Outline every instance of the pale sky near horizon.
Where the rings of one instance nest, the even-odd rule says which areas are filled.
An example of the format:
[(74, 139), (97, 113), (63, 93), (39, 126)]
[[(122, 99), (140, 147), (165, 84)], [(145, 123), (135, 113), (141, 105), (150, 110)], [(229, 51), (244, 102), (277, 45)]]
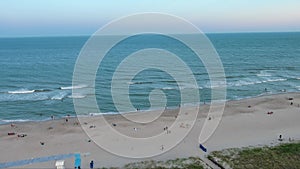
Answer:
[(184, 18), (192, 23), (205, 32), (273, 32), (300, 31), (300, 0), (209, 0), (203, 1), (191, 0), (187, 1), (181, 0), (130, 0), (114, 1), (92, 0), (88, 1), (76, 0), (69, 1), (55, 0), (0, 0), (0, 37), (11, 36), (38, 36), (47, 35), (51, 36), (62, 35), (90, 35), (107, 23), (120, 17), (137, 13), (148, 12), (160, 12), (170, 14)]

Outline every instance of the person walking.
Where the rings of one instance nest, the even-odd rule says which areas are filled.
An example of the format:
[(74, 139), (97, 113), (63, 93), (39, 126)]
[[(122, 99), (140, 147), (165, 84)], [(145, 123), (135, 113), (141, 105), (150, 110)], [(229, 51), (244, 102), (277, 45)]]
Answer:
[(90, 169), (93, 169), (94, 168), (94, 164), (93, 159), (90, 163)]

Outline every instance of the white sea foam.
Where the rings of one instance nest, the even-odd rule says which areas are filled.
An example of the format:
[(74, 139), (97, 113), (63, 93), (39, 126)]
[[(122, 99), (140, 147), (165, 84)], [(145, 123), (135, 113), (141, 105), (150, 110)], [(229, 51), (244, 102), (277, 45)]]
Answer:
[(25, 94), (34, 93), (35, 90), (28, 90), (23, 89), (19, 90), (13, 91), (8, 91), (9, 94)]
[(228, 86), (232, 86), (231, 87), (235, 86), (239, 87), (240, 86), (245, 86), (259, 84), (263, 83), (274, 82), (287, 81), (287, 79), (283, 78), (268, 78), (270, 79), (259, 80), (249, 79), (245, 79), (233, 82), (228, 82)]
[(200, 86), (195, 85), (191, 84), (183, 83), (185, 84), (181, 84), (183, 85), (179, 87), (182, 89), (202, 89), (202, 87)]
[(262, 70), (262, 72), (261, 70), (259, 74), (257, 74), (257, 76), (262, 77), (268, 77), (272, 76), (269, 72), (272, 70)]
[(65, 98), (66, 97), (66, 93), (60, 93), (56, 95), (55, 94), (52, 98), (51, 96), (51, 100), (61, 100)]
[(280, 81), (284, 81), (288, 80), (283, 78), (280, 78), (276, 79), (270, 79), (263, 81), (264, 83), (269, 82), (276, 82)]
[(164, 87), (161, 89), (166, 90), (175, 90), (177, 88), (171, 87)]
[[(89, 116), (99, 116), (106, 115), (110, 115), (121, 114), (118, 112), (107, 112), (103, 113), (89, 113)], [(84, 115), (83, 117), (85, 117)]]
[(61, 90), (68, 90), (75, 89), (79, 89), (87, 87), (87, 85), (75, 85), (77, 86), (72, 86), (60, 87)]
[(86, 96), (87, 95), (77, 94), (73, 94), (69, 96), (68, 97), (68, 98), (79, 99), (85, 98)]
[(19, 119), (9, 120), (5, 120), (1, 119), (1, 121), (0, 119), (1, 123), (7, 123), (20, 122), (27, 122), (31, 120), (27, 119)]
[(245, 86), (257, 84), (262, 83), (261, 81), (250, 81), (240, 80), (240, 81), (228, 83), (230, 84), (227, 86)]
[(130, 85), (134, 84), (136, 83), (131, 81), (126, 83)]
[[(203, 86), (206, 88), (213, 88), (211, 89), (216, 88), (220, 88), (225, 87), (229, 85), (229, 83), (224, 82), (226, 81), (223, 81), (219, 82), (214, 82), (212, 85), (211, 82), (207, 82), (206, 85)], [(198, 87), (201, 89), (202, 89), (202, 87)]]

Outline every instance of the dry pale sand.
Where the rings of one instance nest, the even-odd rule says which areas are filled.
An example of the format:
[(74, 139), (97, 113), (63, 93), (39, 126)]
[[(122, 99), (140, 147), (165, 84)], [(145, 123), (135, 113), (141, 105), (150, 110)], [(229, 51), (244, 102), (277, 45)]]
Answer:
[[(187, 132), (192, 127), (191, 132), (174, 148), (168, 151), (168, 143), (172, 142), (173, 136), (176, 131), (171, 129), (171, 133), (167, 135), (163, 128), (166, 126), (171, 126), (177, 115), (177, 110), (169, 110), (164, 112), (161, 117), (150, 123), (145, 123), (154, 119), (148, 115), (160, 115), (159, 111), (140, 113), (142, 112), (127, 114), (128, 118), (145, 122), (140, 124), (131, 122), (119, 115), (111, 115), (105, 116), (107, 122), (117, 131), (125, 135), (136, 138), (142, 138), (162, 134), (164, 139), (162, 143), (153, 143), (153, 146), (145, 147), (139, 147), (138, 151), (135, 149), (136, 145), (128, 145), (124, 140), (113, 138), (108, 126), (101, 117), (96, 116), (80, 119), (83, 125), (78, 124), (78, 119), (72, 118), (67, 122), (62, 119), (43, 122), (37, 122), (19, 123), (12, 127), (9, 125), (0, 125), (0, 163), (34, 158), (59, 154), (65, 154), (78, 152), (82, 154), (82, 168), (88, 168), (90, 160), (94, 160), (95, 164), (95, 168), (100, 167), (119, 167), (131, 162), (146, 160), (166, 160), (181, 157), (198, 156), (202, 157), (207, 154), (199, 149), (199, 145), (198, 138), (206, 117), (208, 111), (209, 105), (201, 105), (198, 117), (194, 126), (184, 124), (179, 128), (180, 132)], [(239, 147), (270, 145), (279, 143), (278, 138), (281, 134), (285, 142), (292, 140), (300, 140), (300, 106), (300, 93), (286, 93), (285, 94), (273, 95), (235, 101), (230, 101), (226, 103), (226, 107), (221, 122), (213, 135), (204, 144), (207, 148), (209, 152), (226, 148)], [(92, 140), (88, 137), (83, 128), (97, 139), (110, 140), (107, 143), (125, 151), (133, 151), (142, 152), (160, 151), (164, 154), (149, 158), (138, 159), (126, 158), (114, 155), (101, 148)], [(54, 168), (55, 161), (31, 164), (23, 166), (19, 166), (19, 168)], [(67, 168), (73, 168), (74, 158), (66, 159), (65, 164)], [(184, 116), (196, 110), (195, 107), (184, 107)], [(27, 134), (27, 137), (8, 136), (8, 132), (14, 132), (18, 134)], [(164, 150), (161, 150), (161, 144), (165, 146)], [(272, 111), (272, 116), (266, 113)], [(46, 143), (42, 146), (40, 142)], [(291, 102), (288, 98), (293, 98)], [(211, 117), (212, 122), (215, 117)], [(116, 123), (116, 127), (111, 125)], [(289, 104), (293, 102), (293, 106)]]

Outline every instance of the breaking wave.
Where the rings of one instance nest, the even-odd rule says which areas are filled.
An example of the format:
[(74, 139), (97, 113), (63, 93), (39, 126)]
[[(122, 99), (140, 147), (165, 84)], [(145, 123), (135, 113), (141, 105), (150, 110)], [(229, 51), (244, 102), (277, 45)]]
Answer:
[(78, 89), (89, 87), (86, 85), (77, 85), (75, 86), (71, 86), (61, 87), (58, 89), (65, 90)]

